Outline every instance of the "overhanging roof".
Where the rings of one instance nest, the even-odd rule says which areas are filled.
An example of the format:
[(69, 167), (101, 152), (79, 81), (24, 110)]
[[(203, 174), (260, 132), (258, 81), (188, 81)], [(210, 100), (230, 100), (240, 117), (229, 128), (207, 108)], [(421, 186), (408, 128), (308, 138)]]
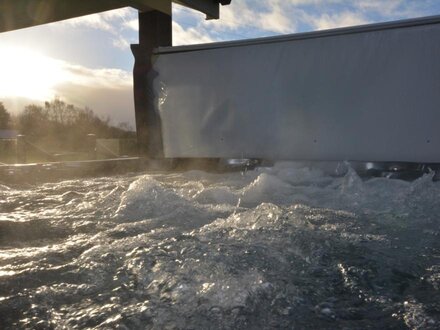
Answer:
[(174, 2), (196, 10), (206, 14), (208, 19), (219, 17), (219, 3), (225, 4), (229, 4), (231, 0), (0, 0), (0, 32), (4, 32), (34, 26), (59, 21), (67, 19), (106, 11), (126, 7), (132, 7), (141, 11), (158, 10), (171, 15), (171, 3)]

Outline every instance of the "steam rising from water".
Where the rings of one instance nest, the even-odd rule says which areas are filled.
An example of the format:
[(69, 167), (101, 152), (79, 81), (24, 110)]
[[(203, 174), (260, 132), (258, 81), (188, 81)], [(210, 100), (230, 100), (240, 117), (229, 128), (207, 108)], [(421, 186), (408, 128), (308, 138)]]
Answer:
[(429, 175), (412, 182), (380, 178), (362, 181), (353, 170), (340, 178), (329, 177), (318, 169), (305, 168), (293, 163), (279, 163), (273, 168), (259, 169), (245, 173), (211, 174), (198, 171), (170, 174), (134, 175), (46, 184), (36, 187), (0, 187), (0, 325), (4, 328), (85, 328), (207, 329), (226, 328), (348, 328), (388, 327), (422, 329), (439, 327), (440, 302), (439, 183), (432, 182)]

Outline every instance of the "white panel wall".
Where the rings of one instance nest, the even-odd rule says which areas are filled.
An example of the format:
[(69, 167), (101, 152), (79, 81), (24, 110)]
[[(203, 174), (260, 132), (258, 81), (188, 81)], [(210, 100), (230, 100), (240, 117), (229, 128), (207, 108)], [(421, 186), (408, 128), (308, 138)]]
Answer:
[(354, 28), (245, 42), (160, 50), (155, 63), (154, 87), (157, 97), (157, 107), (162, 123), (165, 157), (206, 157), (325, 160), (440, 162), (440, 25), (438, 19), (395, 24), (375, 25), (364, 28)]

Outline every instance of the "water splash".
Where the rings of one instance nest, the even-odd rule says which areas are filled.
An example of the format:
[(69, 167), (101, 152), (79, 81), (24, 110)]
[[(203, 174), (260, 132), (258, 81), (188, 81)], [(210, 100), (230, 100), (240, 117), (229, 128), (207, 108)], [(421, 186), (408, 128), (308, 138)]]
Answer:
[(334, 178), (317, 169), (293, 163), (281, 163), (271, 168), (261, 168), (244, 173), (216, 174), (195, 171), (179, 174), (136, 175), (63, 182), (32, 187), (0, 187), (0, 324), (2, 328), (145, 328), (149, 329), (182, 328), (363, 328), (367, 327), (433, 329), (439, 326), (440, 304), (439, 230), (440, 186), (429, 174), (413, 182), (380, 178), (364, 181), (350, 168), (344, 177)]

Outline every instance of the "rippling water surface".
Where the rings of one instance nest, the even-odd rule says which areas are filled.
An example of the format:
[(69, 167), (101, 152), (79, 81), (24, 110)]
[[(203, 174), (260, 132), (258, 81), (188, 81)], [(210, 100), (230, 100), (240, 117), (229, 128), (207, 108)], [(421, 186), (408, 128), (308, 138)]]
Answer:
[(133, 175), (76, 180), (32, 186), (0, 186), (0, 328), (190, 329), (271, 329), (275, 328), (372, 329), (438, 329), (440, 325), (440, 184), (427, 175), (413, 182), (380, 178), (363, 181), (351, 170), (343, 177), (333, 178), (316, 169), (304, 167), (291, 163), (280, 163), (272, 168), (262, 168), (244, 173), (210, 174), (198, 170), (182, 173)]

